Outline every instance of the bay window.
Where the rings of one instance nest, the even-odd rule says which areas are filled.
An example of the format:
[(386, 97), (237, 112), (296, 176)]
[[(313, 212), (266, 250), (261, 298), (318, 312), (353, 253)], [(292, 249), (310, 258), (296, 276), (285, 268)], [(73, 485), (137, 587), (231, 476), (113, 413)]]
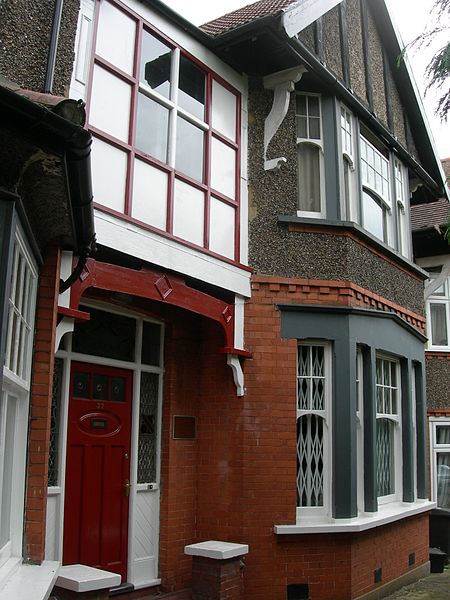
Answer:
[(384, 242), (388, 243), (390, 239), (388, 224), (392, 213), (391, 208), (390, 193), (389, 160), (372, 144), (361, 135), (360, 137), (362, 198), (362, 224), (365, 229)]
[(346, 220), (358, 222), (358, 208), (356, 200), (355, 179), (355, 121), (353, 116), (347, 108), (341, 105), (340, 110), (341, 149), (342, 161), (342, 187), (341, 185), (343, 200), (342, 212)]
[(376, 362), (376, 470), (377, 495), (379, 502), (391, 501), (399, 492), (400, 483), (399, 478), (399, 470), (395, 462), (400, 460), (401, 451), (400, 400), (399, 377), (399, 365), (397, 361), (382, 357), (377, 357)]
[(28, 407), (31, 382), (31, 364), (33, 344), (35, 306), (38, 275), (36, 265), (21, 228), (17, 226), (12, 259), (12, 274), (9, 284), (9, 295), (6, 326), (6, 345), (3, 372), (0, 409), (0, 567), (11, 557), (22, 555), (23, 510), (25, 481)]
[(124, 218), (137, 221), (139, 225), (174, 237), (183, 242), (234, 261), (239, 261), (238, 226), (240, 190), (240, 96), (238, 91), (155, 29), (147, 22), (113, 0), (99, 2), (97, 34), (95, 39), (89, 107), (89, 127), (93, 134), (93, 185), (96, 202), (105, 209), (117, 213)]
[(324, 205), (323, 142), (321, 108), (321, 99), (319, 95), (298, 93), (296, 99), (297, 156), (298, 162), (298, 214), (304, 216), (325, 216)]
[(301, 516), (325, 514), (329, 511), (329, 472), (331, 465), (331, 446), (329, 436), (331, 412), (331, 367), (330, 346), (314, 343), (301, 343), (298, 347), (297, 400), (297, 505)]

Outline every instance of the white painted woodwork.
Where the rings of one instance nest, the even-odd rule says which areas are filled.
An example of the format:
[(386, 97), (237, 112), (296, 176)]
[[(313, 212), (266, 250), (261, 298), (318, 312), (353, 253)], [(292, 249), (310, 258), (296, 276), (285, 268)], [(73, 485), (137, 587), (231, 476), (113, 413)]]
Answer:
[[(133, 68), (134, 50), (136, 27), (135, 23), (130, 17), (106, 0), (103, 0), (100, 4), (99, 24), (97, 32), (96, 47), (96, 53), (100, 56), (126, 73), (132, 75)], [(120, 35), (112, 35), (112, 32), (120, 32)]]
[(210, 213), (210, 249), (214, 252), (232, 259), (234, 258), (235, 224), (235, 209), (231, 206), (211, 196)]
[(48, 491), (47, 502), (46, 525), (45, 548), (45, 560), (58, 560), (60, 556), (59, 539), (59, 525), (61, 505), (61, 496), (59, 488), (49, 488)]
[(293, 37), (334, 7), (342, 2), (342, 0), (303, 0), (286, 9), (282, 17), (282, 25), (288, 37)]
[(168, 177), (167, 173), (148, 164), (140, 160), (136, 159), (134, 163), (134, 178), (133, 191), (132, 216), (137, 219), (163, 230), (166, 230)]
[(230, 353), (227, 353), (227, 365), (231, 368), (233, 375), (233, 380), (236, 387), (236, 394), (239, 398), (245, 394), (244, 381), (244, 376), (241, 364), (238, 356)]
[(93, 77), (91, 102), (90, 106), (89, 119), (90, 124), (99, 129), (115, 137), (124, 142), (128, 142), (130, 117), (131, 97), (131, 86), (99, 65), (95, 65)]
[(306, 69), (302, 64), (301, 66), (274, 73), (263, 78), (264, 89), (272, 89), (274, 92), (273, 102), (270, 113), (266, 118), (264, 128), (264, 166), (265, 170), (270, 170), (280, 168), (283, 163), (287, 162), (286, 158), (282, 157), (271, 159), (267, 159), (267, 151), (270, 142), (278, 130), (286, 115), (289, 107), (290, 95), (295, 89), (295, 85), (301, 78)]
[(158, 577), (158, 557), (159, 535), (159, 516), (160, 494), (160, 490), (138, 489), (144, 486), (138, 486), (135, 496), (134, 511), (133, 536), (132, 543), (133, 543), (132, 554), (130, 563), (133, 583), (138, 584), (150, 583)]
[(59, 566), (59, 563), (54, 561), (45, 561), (40, 565), (18, 564), (15, 571), (0, 590), (0, 600), (48, 600), (49, 597), (56, 580)]
[(95, 0), (81, 0), (75, 43), (75, 55), (71, 82), (69, 92), (69, 97), (73, 99), (81, 99), (86, 101), (87, 95), (87, 88), (92, 41)]
[(99, 211), (95, 211), (95, 225), (98, 243), (105, 245), (144, 260), (148, 260), (164, 269), (170, 269), (240, 294), (246, 297), (250, 297), (250, 273), (242, 269), (196, 250), (182, 245), (171, 239), (165, 238), (153, 232), (144, 230), (136, 225), (131, 223), (124, 224), (120, 219), (112, 215)]
[(205, 197), (202, 191), (180, 180), (176, 179), (174, 188), (173, 231), (174, 235), (200, 246), (203, 245), (204, 226), (204, 222), (203, 218)]
[(127, 166), (127, 154), (117, 148), (94, 137), (93, 141), (91, 158), (92, 168), (92, 181), (93, 185), (94, 201), (120, 212), (124, 212), (126, 174)]

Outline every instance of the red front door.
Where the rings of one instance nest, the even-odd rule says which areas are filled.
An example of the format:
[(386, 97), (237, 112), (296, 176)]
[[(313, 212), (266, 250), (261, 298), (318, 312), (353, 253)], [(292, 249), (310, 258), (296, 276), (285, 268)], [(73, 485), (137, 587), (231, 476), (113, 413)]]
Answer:
[(71, 372), (66, 467), (64, 537), (63, 558), (64, 565), (79, 563), (104, 569), (121, 574), (123, 583), (127, 579), (128, 507), (130, 460), (131, 405), (132, 372), (125, 370), (73, 362)]

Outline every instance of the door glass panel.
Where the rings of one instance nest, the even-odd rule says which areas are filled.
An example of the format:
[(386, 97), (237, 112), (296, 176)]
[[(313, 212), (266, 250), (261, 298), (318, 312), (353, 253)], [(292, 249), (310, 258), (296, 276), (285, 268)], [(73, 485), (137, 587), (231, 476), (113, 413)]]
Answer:
[(167, 145), (168, 133), (169, 113), (168, 109), (143, 94), (139, 94), (138, 100), (136, 134), (136, 147), (140, 150), (163, 162), (167, 162)]
[(200, 69), (189, 59), (182, 55), (180, 58), (179, 88), (178, 102), (180, 107), (202, 120), (204, 119), (205, 105), (205, 73)]
[(142, 363), (149, 365), (160, 366), (160, 353), (161, 331), (160, 325), (143, 321), (143, 328), (142, 355)]
[(90, 396), (89, 392), (90, 390), (90, 378), (88, 373), (80, 372), (75, 372), (73, 380), (73, 388), (72, 393), (75, 398), (88, 399)]
[(74, 352), (115, 359), (119, 360), (134, 361), (134, 350), (136, 325), (135, 320), (124, 316), (105, 312), (100, 310), (86, 307), (82, 309), (89, 312), (91, 316), (90, 320), (76, 325), (72, 339), (72, 349)]
[(98, 400), (107, 400), (107, 380), (108, 380), (107, 376), (95, 374), (93, 376), (93, 399)]
[(112, 377), (110, 384), (110, 400), (117, 402), (125, 402), (125, 383), (124, 378), (120, 377)]
[(138, 464), (137, 483), (144, 483), (156, 481), (156, 453), (157, 431), (156, 427), (158, 404), (159, 375), (150, 373), (142, 373), (141, 378), (140, 403), (139, 428), (138, 451)]
[(154, 90), (166, 97), (170, 96), (171, 49), (161, 42), (148, 32), (144, 31), (142, 37), (141, 55), (140, 64), (140, 81), (148, 85)]

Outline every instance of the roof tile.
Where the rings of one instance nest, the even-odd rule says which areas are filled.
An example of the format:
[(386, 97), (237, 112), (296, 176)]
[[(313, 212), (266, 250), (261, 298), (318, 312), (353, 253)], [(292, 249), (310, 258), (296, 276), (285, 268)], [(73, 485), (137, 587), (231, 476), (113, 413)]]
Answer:
[(258, 0), (258, 1), (243, 7), (200, 26), (201, 29), (212, 36), (217, 36), (253, 21), (263, 17), (275, 15), (292, 4), (296, 4), (300, 0)]

